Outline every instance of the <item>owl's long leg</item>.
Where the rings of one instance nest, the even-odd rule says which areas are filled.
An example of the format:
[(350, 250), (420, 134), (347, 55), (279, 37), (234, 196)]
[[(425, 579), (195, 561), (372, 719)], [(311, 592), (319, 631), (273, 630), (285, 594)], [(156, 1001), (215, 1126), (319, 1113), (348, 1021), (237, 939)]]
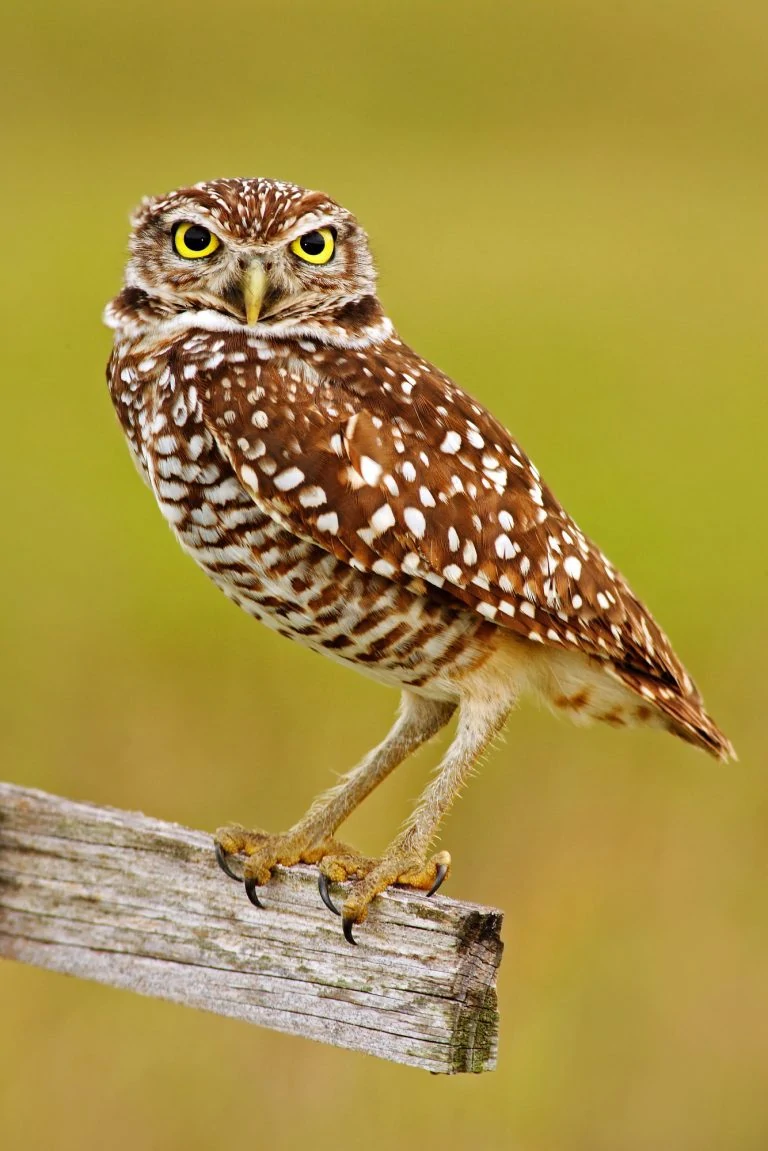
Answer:
[(511, 708), (511, 699), (506, 696), (494, 699), (472, 697), (462, 701), (457, 733), (438, 769), (435, 777), (425, 790), (416, 808), (402, 830), (379, 861), (349, 859), (344, 853), (324, 856), (320, 863), (321, 873), (331, 882), (353, 877), (358, 877), (342, 908), (344, 933), (349, 942), (355, 943), (351, 927), (364, 921), (370, 903), (375, 896), (393, 884), (412, 886), (432, 893), (440, 884), (450, 868), (450, 855), (444, 851), (428, 858), (428, 852), (440, 823), (467, 779), (479, 757), (502, 728)]
[(455, 710), (455, 703), (427, 699), (404, 690), (397, 720), (385, 739), (335, 785), (315, 800), (304, 817), (286, 833), (273, 835), (236, 826), (219, 829), (215, 836), (217, 860), (224, 871), (233, 878), (239, 879), (227, 862), (227, 856), (240, 853), (246, 856), (243, 877), (249, 898), (260, 907), (255, 888), (268, 882), (273, 868), (279, 864), (290, 866), (300, 862), (315, 863), (331, 852), (363, 864), (363, 858), (352, 849), (334, 839), (334, 834), (339, 826), (374, 788), (386, 778), (404, 759), (445, 726)]

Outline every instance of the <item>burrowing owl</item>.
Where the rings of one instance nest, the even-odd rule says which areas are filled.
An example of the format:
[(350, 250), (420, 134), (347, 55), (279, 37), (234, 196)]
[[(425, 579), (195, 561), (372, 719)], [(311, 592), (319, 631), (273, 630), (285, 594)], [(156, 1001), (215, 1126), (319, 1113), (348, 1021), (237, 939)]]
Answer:
[[(283, 835), (227, 827), (216, 834), (216, 853), (223, 870), (238, 879), (227, 857), (243, 854), (245, 888), (254, 905), (276, 864), (318, 863), (320, 894), (334, 911), (327, 883), (353, 879), (341, 912), (348, 941), (374, 896), (394, 883), (435, 891), (451, 867), (448, 852), (428, 854), (441, 818), (521, 693), (528, 691), (575, 720), (662, 727), (726, 760), (733, 747), (704, 710), (701, 697), (660, 628), (610, 562), (569, 517), (514, 439), (483, 406), (399, 340), (377, 297), (375, 272), (365, 233), (350, 212), (322, 194), (268, 179), (221, 179), (144, 201), (135, 214), (124, 288), (105, 310), (116, 339), (108, 370), (110, 391), (135, 461), (179, 542), (229, 598), (279, 633), (403, 691), (399, 716), (388, 736)], [(458, 733), (406, 825), (380, 860), (366, 858), (334, 838), (341, 822), (406, 756), (445, 725), (458, 707)]]

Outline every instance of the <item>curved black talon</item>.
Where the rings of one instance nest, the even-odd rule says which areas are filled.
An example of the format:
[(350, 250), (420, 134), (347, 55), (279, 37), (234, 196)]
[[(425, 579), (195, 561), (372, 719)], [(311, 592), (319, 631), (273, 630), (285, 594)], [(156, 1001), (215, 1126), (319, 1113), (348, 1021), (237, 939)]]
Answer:
[(260, 909), (264, 909), (256, 893), (257, 884), (255, 877), (247, 877), (244, 881), (245, 890), (249, 899), (254, 906)]
[(435, 880), (427, 893), (427, 897), (433, 896), (440, 888), (448, 872), (448, 866), (442, 863), (437, 865), (437, 871)]
[(357, 941), (353, 938), (352, 929), (354, 925), (354, 920), (343, 916), (342, 919), (343, 934), (348, 943), (353, 945), (357, 945)]
[(324, 873), (320, 871), (318, 881), (318, 887), (321, 898), (326, 907), (332, 912), (337, 915), (341, 915), (341, 913), (334, 903), (329, 893), (328, 880)]
[(218, 841), (215, 845), (215, 852), (216, 860), (222, 871), (229, 877), (237, 882), (241, 882), (241, 877), (232, 870), (227, 861), (227, 857)]

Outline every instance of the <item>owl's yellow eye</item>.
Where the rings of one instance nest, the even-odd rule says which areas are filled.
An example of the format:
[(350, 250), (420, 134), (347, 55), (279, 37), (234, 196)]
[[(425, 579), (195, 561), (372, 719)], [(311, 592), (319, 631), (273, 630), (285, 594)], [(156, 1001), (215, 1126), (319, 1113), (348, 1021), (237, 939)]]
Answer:
[(203, 226), (189, 222), (183, 222), (176, 225), (173, 231), (173, 243), (175, 251), (181, 256), (187, 259), (197, 259), (211, 255), (220, 245), (218, 238)]
[(292, 252), (304, 261), (316, 265), (322, 265), (329, 262), (334, 253), (335, 247), (335, 239), (333, 231), (326, 227), (321, 229), (311, 231), (293, 241), (290, 246)]

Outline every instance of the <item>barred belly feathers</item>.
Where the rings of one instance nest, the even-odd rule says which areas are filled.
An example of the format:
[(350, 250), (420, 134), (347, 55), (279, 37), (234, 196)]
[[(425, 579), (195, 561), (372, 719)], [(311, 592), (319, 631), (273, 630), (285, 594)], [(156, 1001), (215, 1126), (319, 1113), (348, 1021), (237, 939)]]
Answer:
[[(567, 514), (510, 433), (479, 403), (400, 340), (378, 300), (366, 235), (351, 214), (325, 196), (272, 180), (216, 180), (144, 202), (135, 215), (125, 287), (105, 312), (116, 338), (108, 373), (111, 394), (135, 461), (180, 544), (232, 601), (279, 633), (403, 690), (401, 716), (388, 739), (284, 836), (226, 828), (216, 837), (219, 860), (231, 875), (230, 855), (244, 856), (246, 888), (254, 903), (274, 864), (308, 859), (320, 865), (321, 892), (329, 905), (328, 881), (354, 880), (342, 913), (348, 939), (376, 893), (395, 881), (431, 889), (450, 867), (447, 851), (427, 859), (428, 847), (452, 796), (521, 693), (531, 693), (573, 720), (662, 727), (725, 760), (734, 753), (662, 631), (616, 569)], [(340, 821), (406, 755), (459, 708), (457, 740), (405, 829), (381, 861), (367, 860), (332, 838)], [(392, 752), (405, 727), (408, 745)]]

